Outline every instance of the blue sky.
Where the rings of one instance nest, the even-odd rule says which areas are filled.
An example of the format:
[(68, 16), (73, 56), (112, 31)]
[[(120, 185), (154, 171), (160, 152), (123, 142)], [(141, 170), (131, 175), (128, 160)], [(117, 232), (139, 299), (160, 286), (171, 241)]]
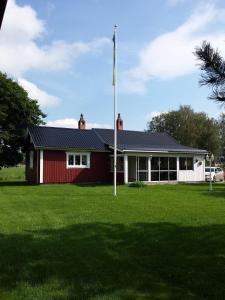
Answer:
[(89, 127), (109, 127), (113, 124), (112, 56), (112, 37), (114, 24), (118, 23), (118, 111), (122, 115), (125, 129), (136, 130), (142, 130), (146, 128), (146, 123), (150, 118), (158, 113), (176, 109), (181, 105), (190, 105), (197, 111), (204, 111), (212, 117), (216, 117), (224, 110), (213, 102), (206, 99), (210, 91), (205, 87), (200, 88), (198, 83), (199, 73), (196, 60), (192, 53), (195, 46), (200, 45), (202, 40), (207, 39), (225, 55), (225, 1), (159, 0), (122, 0), (107, 1), (103, 0), (78, 0), (56, 1), (9, 0), (0, 38), (0, 69), (16, 79), (29, 93), (31, 97), (38, 98), (42, 109), (48, 115), (46, 120), (50, 126), (76, 127), (80, 113), (84, 114)]

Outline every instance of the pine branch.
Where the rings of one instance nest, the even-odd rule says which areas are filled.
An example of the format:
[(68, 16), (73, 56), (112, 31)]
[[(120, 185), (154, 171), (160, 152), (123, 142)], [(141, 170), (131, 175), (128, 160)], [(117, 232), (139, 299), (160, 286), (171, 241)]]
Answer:
[(201, 75), (201, 80), (199, 81), (200, 85), (206, 85), (214, 87), (217, 87), (221, 85), (225, 84), (225, 62), (224, 60), (217, 49), (213, 49), (209, 42), (204, 41), (201, 47), (197, 47), (195, 53), (196, 57), (201, 61), (200, 65), (200, 69), (204, 72)]
[(216, 88), (218, 89), (213, 89), (213, 90), (209, 97), (210, 100), (213, 100), (217, 102), (224, 103), (225, 101), (225, 88), (220, 88), (222, 89)]

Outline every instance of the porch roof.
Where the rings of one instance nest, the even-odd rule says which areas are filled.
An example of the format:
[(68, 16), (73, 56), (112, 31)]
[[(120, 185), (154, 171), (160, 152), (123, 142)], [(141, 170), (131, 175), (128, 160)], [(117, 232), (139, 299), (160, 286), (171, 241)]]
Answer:
[[(166, 133), (156, 132), (158, 133), (144, 132), (136, 131), (118, 130), (117, 138), (118, 142), (117, 146), (119, 150), (123, 151), (144, 152), (171, 152), (194, 153), (201, 153), (206, 154), (207, 152), (206, 150), (194, 148), (193, 147), (185, 146), (180, 144), (173, 138)], [(94, 129), (94, 130), (105, 144), (107, 144), (110, 148), (114, 148), (114, 131), (110, 129)]]

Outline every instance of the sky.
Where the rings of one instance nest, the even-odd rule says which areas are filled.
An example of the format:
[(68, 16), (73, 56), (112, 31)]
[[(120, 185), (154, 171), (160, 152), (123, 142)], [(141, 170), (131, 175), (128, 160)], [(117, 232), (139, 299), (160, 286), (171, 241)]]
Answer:
[(113, 128), (113, 90), (112, 83), (113, 45), (112, 40), (114, 23), (118, 25), (117, 45), (118, 67), (118, 109), (124, 122), (124, 129), (131, 130), (144, 130), (148, 121), (157, 114), (178, 109), (180, 105), (191, 105), (196, 112), (203, 111), (211, 117), (217, 118), (224, 108), (206, 98), (210, 92), (209, 88), (199, 86), (200, 73), (197, 60), (193, 53), (196, 46), (200, 46), (203, 40), (209, 41), (225, 56), (225, 0), (113, 0), (54, 0), (8, 0), (0, 37), (0, 71), (5, 72), (27, 90), (30, 97), (38, 101), (43, 112), (47, 114), (46, 123), (50, 126), (77, 127), (77, 121), (82, 112), (88, 127)]

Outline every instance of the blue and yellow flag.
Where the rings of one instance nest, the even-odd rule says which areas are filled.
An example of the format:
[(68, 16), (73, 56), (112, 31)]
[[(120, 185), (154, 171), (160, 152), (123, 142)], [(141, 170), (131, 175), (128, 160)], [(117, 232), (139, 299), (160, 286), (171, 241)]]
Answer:
[(113, 43), (113, 76), (112, 85), (115, 86), (116, 82), (116, 33), (114, 28), (114, 34), (112, 39)]

